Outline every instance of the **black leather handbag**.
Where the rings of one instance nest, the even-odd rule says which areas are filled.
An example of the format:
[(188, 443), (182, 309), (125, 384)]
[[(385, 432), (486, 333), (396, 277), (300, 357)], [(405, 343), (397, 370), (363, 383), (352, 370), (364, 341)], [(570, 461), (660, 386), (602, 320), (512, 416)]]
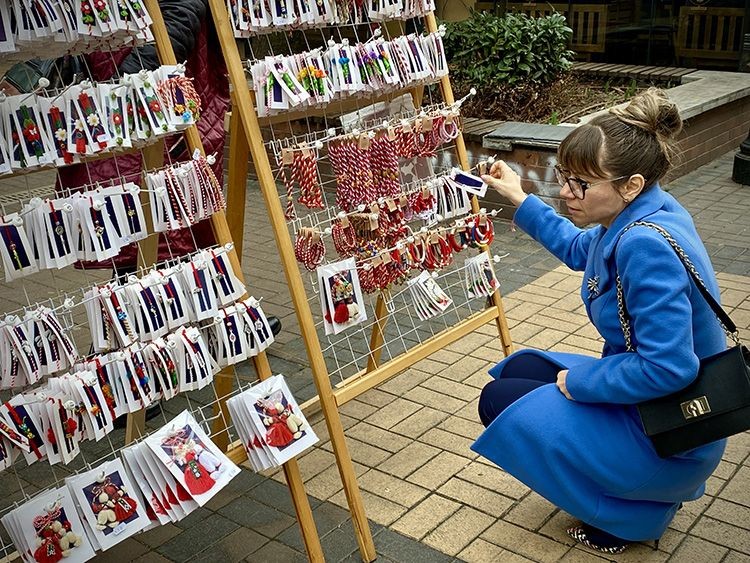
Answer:
[[(666, 458), (750, 429), (750, 352), (740, 342), (736, 326), (707, 289), (694, 266), (682, 248), (666, 230), (653, 223), (639, 221), (627, 226), (623, 233), (635, 226), (645, 226), (655, 230), (665, 238), (675, 251), (701, 293), (714, 312), (728, 336), (734, 340), (735, 346), (714, 355), (701, 359), (697, 378), (688, 386), (675, 393), (639, 404), (638, 409), (644, 429), (660, 457)], [(628, 351), (635, 351), (632, 345), (630, 321), (625, 304), (621, 282), (617, 274), (616, 283), (619, 318)]]

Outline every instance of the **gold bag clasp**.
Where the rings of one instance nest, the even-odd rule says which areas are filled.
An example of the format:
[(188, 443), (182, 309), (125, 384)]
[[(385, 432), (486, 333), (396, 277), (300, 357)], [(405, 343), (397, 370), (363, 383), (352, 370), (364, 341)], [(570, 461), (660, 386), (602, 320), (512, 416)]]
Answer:
[(691, 400), (681, 403), (682, 413), (686, 420), (693, 419), (711, 412), (711, 408), (706, 396), (701, 396)]

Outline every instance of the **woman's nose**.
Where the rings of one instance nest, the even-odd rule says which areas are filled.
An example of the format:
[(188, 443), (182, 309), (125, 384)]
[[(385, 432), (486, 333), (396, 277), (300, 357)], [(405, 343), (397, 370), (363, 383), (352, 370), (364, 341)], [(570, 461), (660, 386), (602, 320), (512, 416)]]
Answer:
[(575, 197), (570, 187), (569, 182), (566, 181), (564, 185), (560, 188), (560, 196), (565, 199), (575, 199)]

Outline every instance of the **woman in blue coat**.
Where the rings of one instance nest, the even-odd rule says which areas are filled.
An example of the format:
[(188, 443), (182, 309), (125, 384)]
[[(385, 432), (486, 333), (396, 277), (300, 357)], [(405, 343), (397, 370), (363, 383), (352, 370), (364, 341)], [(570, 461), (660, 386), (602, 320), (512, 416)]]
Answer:
[[(573, 270), (584, 271), (581, 294), (588, 316), (605, 341), (601, 358), (526, 350), (513, 354), (489, 371), (495, 379), (484, 388), (479, 402), (479, 415), (486, 428), (472, 448), (583, 522), (567, 531), (575, 540), (604, 553), (620, 553), (630, 542), (659, 539), (683, 501), (699, 499), (725, 448), (725, 439), (663, 460), (657, 455), (639, 420), (636, 404), (683, 389), (696, 378), (700, 359), (726, 349), (725, 333), (672, 248), (660, 234), (642, 225), (623, 231), (634, 221), (647, 220), (663, 227), (682, 245), (714, 297), (719, 298), (719, 291), (710, 260), (688, 212), (658, 184), (669, 169), (670, 140), (682, 129), (678, 110), (660, 91), (651, 90), (635, 98), (625, 109), (613, 110), (576, 129), (561, 143), (556, 171), (572, 222), (534, 196), (523, 193), (518, 176), (503, 162), (495, 163), (485, 181), (518, 207), (513, 221)], [(618, 313), (615, 280), (619, 272), (633, 332), (634, 353), (627, 352)], [(596, 224), (586, 231), (577, 226)]]

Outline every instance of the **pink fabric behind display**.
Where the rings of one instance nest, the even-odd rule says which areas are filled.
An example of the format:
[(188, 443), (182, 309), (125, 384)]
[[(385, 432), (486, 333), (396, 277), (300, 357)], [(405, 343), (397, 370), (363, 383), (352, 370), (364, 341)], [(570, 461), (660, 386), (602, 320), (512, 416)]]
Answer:
[[(229, 105), (229, 91), (226, 68), (215, 32), (211, 24), (204, 18), (192, 52), (187, 62), (187, 76), (193, 77), (196, 90), (201, 98), (201, 115), (197, 126), (207, 155), (215, 153), (216, 161), (212, 168), (219, 182), (223, 184), (224, 140), (224, 116)], [(136, 153), (65, 167), (59, 170), (58, 187), (73, 188), (118, 176), (118, 172), (128, 175), (143, 168), (140, 154)], [(164, 260), (193, 251), (196, 243), (201, 248), (216, 243), (209, 220), (205, 220), (189, 229), (183, 229), (162, 234), (159, 238), (158, 261)], [(112, 53), (93, 53), (87, 56), (87, 61), (93, 80), (106, 80), (116, 75), (116, 68), (131, 51), (131, 47)], [(120, 254), (111, 261), (77, 263), (76, 267), (99, 268), (119, 268), (135, 267), (137, 263), (137, 245), (133, 244), (124, 248)], [(191, 155), (180, 135), (165, 138), (165, 163), (188, 160)], [(129, 175), (128, 180), (139, 181)], [(168, 246), (164, 235), (169, 236)]]

